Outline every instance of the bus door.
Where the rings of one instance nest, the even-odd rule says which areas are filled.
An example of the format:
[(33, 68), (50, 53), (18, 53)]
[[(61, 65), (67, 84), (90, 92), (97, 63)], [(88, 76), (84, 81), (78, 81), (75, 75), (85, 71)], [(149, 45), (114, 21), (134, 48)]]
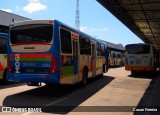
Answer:
[(92, 44), (92, 55), (91, 64), (92, 76), (95, 76), (96, 74), (96, 53), (95, 44)]
[(73, 62), (74, 68), (74, 72), (75, 78), (74, 76), (73, 82), (78, 82), (79, 78), (78, 80), (78, 64), (79, 66), (78, 61), (79, 63), (78, 54), (78, 40), (72, 40), (73, 46)]

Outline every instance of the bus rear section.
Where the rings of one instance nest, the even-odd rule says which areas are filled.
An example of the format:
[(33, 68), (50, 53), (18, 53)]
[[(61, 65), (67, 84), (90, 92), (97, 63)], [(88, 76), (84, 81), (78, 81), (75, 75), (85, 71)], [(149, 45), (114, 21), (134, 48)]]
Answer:
[(87, 79), (93, 77), (97, 75), (101, 75), (108, 70), (106, 62), (107, 58), (108, 58), (105, 52), (107, 50), (107, 46), (99, 41), (89, 36), (66, 25), (56, 20), (52, 21), (38, 20), (33, 21), (28, 21), (15, 23), (10, 30), (10, 44), (8, 52), (9, 56), (8, 57), (8, 72), (10, 80), (26, 82), (33, 83), (43, 82), (48, 85), (57, 84), (74, 84), (82, 82), (83, 86), (87, 83)]
[(125, 70), (130, 71), (132, 72), (130, 73), (133, 73), (141, 71), (152, 71), (156, 70), (155, 63), (156, 60), (154, 54), (155, 56), (154, 51), (154, 50), (152, 46), (153, 45), (141, 44), (129, 44), (131, 45), (126, 45), (125, 60)]
[(2, 33), (0, 33), (0, 80), (4, 80), (2, 81), (7, 82), (8, 81), (7, 76), (7, 48), (8, 34)]
[(122, 64), (122, 53), (117, 51), (110, 51), (109, 56), (109, 66), (111, 67), (115, 67), (123, 65)]
[(58, 61), (58, 56), (56, 47), (54, 46), (52, 41), (57, 42), (53, 40), (53, 21), (47, 21), (43, 20), (45, 21), (27, 21), (23, 22), (15, 23), (11, 26), (10, 33), (10, 46), (8, 50), (8, 55), (9, 53), (8, 60), (8, 72), (9, 80), (25, 82), (40, 82), (55, 83), (59, 84), (59, 74), (57, 65)]

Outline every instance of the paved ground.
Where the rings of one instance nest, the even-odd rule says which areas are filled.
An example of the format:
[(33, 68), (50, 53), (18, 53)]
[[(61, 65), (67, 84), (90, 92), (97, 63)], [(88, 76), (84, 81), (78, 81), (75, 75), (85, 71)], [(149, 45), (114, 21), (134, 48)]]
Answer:
[[(132, 111), (134, 107), (139, 106), (145, 106), (150, 107), (148, 106), (156, 105), (155, 106), (160, 104), (160, 99), (158, 98), (160, 94), (159, 90), (160, 88), (160, 78), (156, 77), (156, 75), (152, 74), (142, 74), (134, 76), (129, 74), (131, 73), (124, 70), (124, 66), (119, 68), (111, 68), (108, 73), (104, 74), (105, 77), (92, 80), (90, 80), (87, 86), (83, 88), (79, 88), (78, 86), (64, 86), (52, 89), (47, 89), (43, 86), (38, 88), (34, 87), (29, 87), (23, 84), (19, 84), (19, 85), (14, 87), (0, 86), (0, 104), (3, 106), (13, 106), (11, 105), (18, 106), (20, 105), (25, 106), (31, 106), (31, 105), (40, 107), (45, 108), (52, 106), (52, 107), (57, 106), (74, 106), (67, 111), (58, 113), (54, 112), (54, 113), (59, 114), (77, 115), (85, 114), (89, 115), (91, 114), (95, 115), (99, 114), (108, 115), (115, 115), (113, 114), (124, 115), (133, 114), (137, 115), (149, 114), (153, 114), (153, 112), (137, 112), (133, 113)], [(39, 113), (34, 113), (13, 113), (16, 115), (26, 115), (39, 114)], [(50, 114), (50, 112), (40, 113), (42, 114)]]
[[(131, 112), (122, 112), (125, 111), (132, 111), (134, 106), (136, 107), (139, 103), (143, 96), (146, 90), (149, 86), (152, 79), (152, 75), (147, 75), (143, 76), (143, 75), (134, 76), (130, 75), (130, 72), (126, 71), (125, 71), (123, 67), (119, 68), (114, 68), (110, 69), (108, 73), (104, 74), (107, 76), (111, 76), (115, 78), (113, 81), (90, 98), (81, 104), (81, 106), (112, 106), (114, 107), (109, 107), (108, 111), (114, 111), (112, 112), (103, 112), (97, 113), (100, 114), (104, 115), (107, 114), (112, 115), (116, 114), (121, 115), (131, 115), (135, 113)], [(91, 113), (84, 113), (86, 114), (98, 114), (93, 112)], [(83, 113), (77, 113), (80, 114), (85, 114)], [(71, 114), (76, 114), (72, 112)]]

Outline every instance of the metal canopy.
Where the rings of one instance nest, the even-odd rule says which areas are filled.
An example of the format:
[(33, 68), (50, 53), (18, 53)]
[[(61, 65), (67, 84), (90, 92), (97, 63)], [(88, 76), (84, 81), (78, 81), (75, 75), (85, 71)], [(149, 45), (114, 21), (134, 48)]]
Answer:
[(153, 44), (153, 45), (156, 49), (160, 50), (160, 0), (96, 0), (101, 4), (108, 10), (124, 24), (144, 42), (149, 44)]

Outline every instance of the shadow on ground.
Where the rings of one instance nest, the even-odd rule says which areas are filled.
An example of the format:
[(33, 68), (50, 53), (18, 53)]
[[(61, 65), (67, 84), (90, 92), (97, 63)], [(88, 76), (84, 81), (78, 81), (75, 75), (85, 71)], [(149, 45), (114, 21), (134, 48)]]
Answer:
[(100, 90), (107, 85), (113, 80), (114, 80), (114, 77), (106, 76), (98, 78), (90, 79), (86, 87), (81, 87), (78, 85), (66, 85), (49, 88), (45, 86), (22, 92), (6, 97), (3, 102), (3, 106), (25, 107), (29, 106), (36, 107), (41, 107), (43, 112), (51, 113), (55, 113), (66, 114), (74, 109), (78, 106), (83, 102), (89, 98)]
[(128, 77), (138, 78), (147, 79), (152, 79), (156, 78), (156, 77), (158, 74), (158, 72), (138, 72), (134, 74), (130, 74)]
[[(152, 78), (152, 80), (149, 85), (140, 101), (137, 107), (137, 108), (141, 108), (145, 110), (145, 108), (149, 109), (158, 108), (158, 111), (159, 111), (160, 107), (159, 109), (160, 105), (160, 97), (159, 99), (160, 93), (160, 74), (157, 72), (156, 74), (151, 76), (150, 78)], [(152, 112), (148, 111), (144, 111), (142, 112), (134, 112), (134, 115), (160, 115), (160, 112), (155, 112), (154, 111)]]
[(123, 65), (119, 66), (110, 66), (109, 69), (115, 69), (120, 68), (125, 66)]
[(0, 81), (0, 89), (2, 89), (14, 87), (20, 86), (26, 84), (26, 83), (17, 82), (13, 82), (9, 81), (11, 82), (6, 82)]

